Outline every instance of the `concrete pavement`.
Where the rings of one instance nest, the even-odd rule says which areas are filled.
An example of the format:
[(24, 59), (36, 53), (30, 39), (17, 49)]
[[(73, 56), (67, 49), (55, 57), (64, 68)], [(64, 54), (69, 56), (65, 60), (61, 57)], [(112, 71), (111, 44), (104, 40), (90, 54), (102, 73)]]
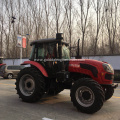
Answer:
[(28, 103), (22, 102), (22, 100), (18, 98), (18, 95), (16, 94), (15, 85), (14, 86), (15, 81), (14, 79), (10, 80), (0, 79), (0, 120), (120, 120), (120, 86), (116, 89), (114, 94), (112, 98), (104, 103), (104, 104), (101, 110), (96, 113), (91, 115), (82, 113), (77, 111), (75, 107), (73, 105), (70, 99), (70, 94), (69, 90), (65, 90), (58, 95), (56, 96), (46, 96), (36, 103)]

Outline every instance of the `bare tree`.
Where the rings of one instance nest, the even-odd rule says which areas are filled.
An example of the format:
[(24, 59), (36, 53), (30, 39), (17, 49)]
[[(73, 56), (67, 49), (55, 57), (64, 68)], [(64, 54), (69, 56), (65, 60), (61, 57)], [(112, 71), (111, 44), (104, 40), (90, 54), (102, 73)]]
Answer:
[(60, 24), (59, 19), (60, 21), (60, 15), (62, 10), (61, 7), (61, 0), (53, 0), (53, 6), (55, 10), (55, 14), (56, 28), (56, 32), (59, 33), (59, 28)]
[[(94, 55), (96, 55), (97, 49), (97, 45), (98, 41), (99, 37), (98, 39), (99, 35), (100, 29), (103, 24), (104, 20), (104, 11), (103, 4), (103, 0), (92, 0), (93, 2), (93, 6), (96, 13), (96, 19), (97, 17), (96, 22), (96, 34), (94, 48)], [(103, 9), (102, 10), (102, 8), (103, 8)]]
[(115, 52), (115, 41), (117, 29), (117, 19), (118, 15), (117, 17), (118, 14), (119, 0), (105, 0), (105, 4), (106, 18), (106, 23), (107, 29), (109, 40), (109, 44), (110, 54), (114, 54)]
[(47, 23), (46, 28), (46, 33), (48, 39), (49, 36), (49, 8), (50, 10), (49, 5), (49, 0), (45, 1), (47, 0), (43, 0), (43, 4), (45, 12), (46, 18), (46, 25)]
[(1, 11), (0, 16), (0, 32), (1, 30), (0, 34), (1, 38), (0, 36), (0, 56), (2, 56), (3, 52), (2, 53), (3, 41), (3, 27), (4, 23), (3, 14), (3, 0), (2, 3), (0, 11)]
[[(16, 47), (17, 34), (23, 35), (30, 34), (27, 37), (27, 48), (23, 50), (23, 56), (27, 58), (30, 51), (29, 43), (33, 40), (38, 39), (45, 37), (54, 37), (56, 32), (64, 32), (64, 39), (70, 43), (70, 49), (73, 48), (75, 49), (77, 43), (76, 39), (77, 41), (80, 37), (80, 45), (81, 55), (92, 54), (92, 55), (101, 54), (116, 54), (120, 52), (118, 44), (120, 40), (120, 36), (119, 31), (120, 30), (119, 23), (119, 9), (120, 3), (119, 5), (119, 0), (78, 0), (74, 1), (70, 0), (39, 0), (35, 1), (31, 0), (2, 0), (0, 7), (0, 53), (6, 57), (13, 58), (19, 57), (19, 48)], [(11, 20), (12, 15), (16, 17), (15, 23), (12, 25)], [(72, 54), (76, 53), (74, 51)], [(109, 52), (108, 50), (109, 47)]]
[(72, 42), (71, 44), (72, 36), (72, 1), (71, 0), (67, 0), (67, 3), (64, 5), (65, 9), (65, 14), (67, 21), (68, 30), (69, 36), (70, 50), (70, 55), (71, 53), (71, 46)]
[(84, 0), (79, 0), (79, 4), (80, 8), (81, 11), (79, 16), (80, 16), (81, 23), (80, 26), (82, 34), (82, 50), (81, 55), (85, 54), (84, 53), (84, 47), (85, 35), (87, 26), (88, 16), (91, 3), (91, 1), (89, 0), (86, 1), (86, 4)]

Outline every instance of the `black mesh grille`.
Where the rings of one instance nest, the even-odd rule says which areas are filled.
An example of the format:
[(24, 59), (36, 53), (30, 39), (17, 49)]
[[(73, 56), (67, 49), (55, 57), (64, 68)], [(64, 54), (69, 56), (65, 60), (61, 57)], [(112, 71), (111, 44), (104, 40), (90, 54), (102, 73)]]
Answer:
[(112, 80), (114, 79), (114, 75), (110, 74), (106, 74), (105, 77), (105, 79)]

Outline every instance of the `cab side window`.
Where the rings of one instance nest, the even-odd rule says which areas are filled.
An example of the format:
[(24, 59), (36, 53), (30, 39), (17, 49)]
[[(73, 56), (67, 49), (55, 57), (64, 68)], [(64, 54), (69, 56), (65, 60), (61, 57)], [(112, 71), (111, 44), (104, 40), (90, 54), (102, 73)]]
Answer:
[(47, 47), (46, 58), (55, 58), (55, 52), (56, 46), (55, 48), (56, 44), (57, 43), (49, 43)]
[(39, 45), (37, 48), (37, 58), (40, 59), (44, 59), (46, 56), (46, 45), (44, 43), (43, 45)]

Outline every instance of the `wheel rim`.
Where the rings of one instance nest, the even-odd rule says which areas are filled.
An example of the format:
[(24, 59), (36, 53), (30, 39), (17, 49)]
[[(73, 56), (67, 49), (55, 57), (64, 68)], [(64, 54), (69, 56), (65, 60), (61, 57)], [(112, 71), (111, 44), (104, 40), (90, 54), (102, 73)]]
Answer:
[(79, 104), (84, 107), (89, 107), (90, 106), (94, 103), (95, 97), (93, 91), (89, 88), (85, 86), (81, 86), (83, 87), (79, 87), (76, 92), (75, 97), (76, 95), (76, 99)]
[(20, 80), (19, 86), (21, 93), (25, 96), (30, 96), (34, 93), (35, 87), (35, 83), (34, 79), (31, 75), (27, 74), (26, 74), (22, 76)]
[(13, 75), (12, 74), (8, 74), (8, 79), (12, 79)]

